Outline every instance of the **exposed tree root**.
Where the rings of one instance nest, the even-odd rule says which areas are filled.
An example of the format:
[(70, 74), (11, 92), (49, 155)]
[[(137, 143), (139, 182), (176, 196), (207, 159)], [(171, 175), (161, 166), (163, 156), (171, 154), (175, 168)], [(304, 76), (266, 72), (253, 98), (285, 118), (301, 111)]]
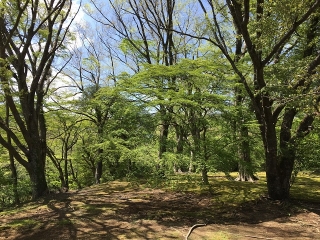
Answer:
[(247, 182), (254, 182), (258, 180), (259, 180), (259, 178), (253, 174), (244, 174), (240, 175), (240, 173), (237, 178), (233, 179), (236, 181)]
[(192, 226), (189, 231), (185, 238), (185, 240), (188, 240), (188, 238), (191, 234), (194, 229), (202, 226), (206, 226), (208, 224), (196, 224)]

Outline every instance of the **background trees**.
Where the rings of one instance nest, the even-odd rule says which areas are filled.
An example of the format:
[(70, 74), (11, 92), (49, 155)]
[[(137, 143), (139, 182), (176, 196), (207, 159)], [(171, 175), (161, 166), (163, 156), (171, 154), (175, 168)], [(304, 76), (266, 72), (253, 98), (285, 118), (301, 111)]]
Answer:
[[(17, 186), (14, 159), (18, 162), (18, 173), (23, 165), (30, 176), (34, 199), (47, 191), (47, 179), (50, 187), (58, 183), (62, 188), (79, 187), (116, 178), (171, 174), (175, 171), (195, 171), (201, 173), (203, 183), (208, 184), (207, 171), (239, 171), (239, 180), (253, 180), (255, 170), (266, 170), (269, 196), (274, 199), (288, 199), (292, 178), (299, 169), (318, 166), (310, 152), (316, 152), (318, 135), (319, 75), (319, 1), (230, 1), (140, 1), (136, 0), (120, 1), (89, 1), (82, 10), (86, 13), (83, 22), (70, 28), (72, 21), (69, 17), (72, 9), (71, 1), (47, 1), (28, 0), (7, 2), (0, 5), (1, 95), (0, 142), (9, 158), (1, 161), (1, 169), (7, 174), (9, 164), (13, 182)], [(65, 92), (61, 91), (63, 85), (68, 88)], [(52, 88), (53, 80), (58, 84)]]
[[(87, 10), (93, 19), (102, 24), (102, 29), (107, 30), (112, 36), (111, 41), (121, 43), (112, 47), (120, 47), (122, 53), (116, 55), (118, 61), (125, 63), (127, 67), (136, 72), (140, 71), (144, 63), (151, 64), (156, 64), (168, 66), (174, 65), (179, 59), (187, 57), (192, 52), (190, 48), (198, 42), (198, 40), (193, 41), (188, 37), (175, 34), (172, 29), (175, 23), (178, 28), (185, 29), (189, 28), (193, 23), (191, 22), (192, 16), (188, 8), (182, 8), (189, 6), (181, 1), (141, 1), (132, 0), (123, 2), (109, 1), (109, 5), (104, 5), (97, 1), (91, 1), (94, 7)], [(173, 110), (171, 106), (161, 104), (161, 96), (157, 96), (159, 99), (159, 159), (161, 159), (163, 154), (167, 151), (167, 141), (169, 134), (169, 130), (171, 123), (170, 115)], [(162, 84), (159, 82), (158, 88), (166, 91), (170, 88), (175, 88), (175, 78), (162, 79)], [(188, 18), (184, 18), (182, 12), (186, 13)], [(113, 14), (109, 14), (111, 9)]]

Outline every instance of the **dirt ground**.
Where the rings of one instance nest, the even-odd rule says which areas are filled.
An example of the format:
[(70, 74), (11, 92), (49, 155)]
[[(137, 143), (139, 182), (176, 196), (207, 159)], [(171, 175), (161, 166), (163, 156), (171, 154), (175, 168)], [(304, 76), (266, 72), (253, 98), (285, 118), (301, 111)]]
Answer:
[(192, 231), (188, 239), (278, 239), (320, 239), (320, 205), (316, 203), (304, 202), (293, 200), (286, 202), (271, 201), (263, 197), (256, 200), (233, 206), (226, 203), (217, 205), (214, 194), (200, 194), (159, 190), (144, 188), (128, 188), (128, 183), (115, 182), (107, 184), (103, 184), (75, 192), (63, 193), (51, 196), (36, 203), (30, 203), (19, 208), (0, 212), (0, 239), (30, 239), (34, 240), (75, 239), (186, 239), (191, 227), (197, 224), (203, 224)]

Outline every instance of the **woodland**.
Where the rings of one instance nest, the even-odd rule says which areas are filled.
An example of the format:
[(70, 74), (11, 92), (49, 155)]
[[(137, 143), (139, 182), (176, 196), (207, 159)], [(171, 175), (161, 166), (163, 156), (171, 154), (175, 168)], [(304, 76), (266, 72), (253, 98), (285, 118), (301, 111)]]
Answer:
[(319, 174), (320, 138), (319, 106), (320, 96), (320, 0), (130, 0), (2, 0), (0, 4), (0, 208), (36, 200), (53, 193), (63, 193), (123, 180), (130, 182), (144, 181), (152, 182), (153, 186), (168, 181), (174, 176), (196, 176), (198, 186), (210, 188), (212, 174), (220, 173), (239, 187), (265, 178), (264, 190), (267, 199), (281, 201), (289, 199), (299, 172), (306, 171)]

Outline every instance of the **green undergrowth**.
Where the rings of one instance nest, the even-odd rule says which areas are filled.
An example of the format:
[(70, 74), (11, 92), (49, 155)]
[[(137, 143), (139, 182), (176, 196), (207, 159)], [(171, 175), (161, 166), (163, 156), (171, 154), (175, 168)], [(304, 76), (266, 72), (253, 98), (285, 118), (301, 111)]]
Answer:
[[(232, 205), (236, 205), (245, 201), (249, 201), (253, 200), (262, 195), (266, 195), (266, 179), (263, 173), (258, 173), (259, 180), (255, 182), (241, 182), (230, 180), (229, 175), (228, 177), (223, 173), (213, 173), (209, 175), (209, 185), (203, 184), (201, 180), (201, 176), (197, 174), (179, 174), (167, 176), (166, 178), (154, 186), (148, 182), (144, 185), (163, 189), (167, 191), (180, 192), (191, 192), (197, 194), (209, 194), (213, 196), (215, 201), (225, 204), (227, 203)], [(232, 173), (230, 177), (236, 178), (237, 173)]]
[[(160, 189), (173, 192), (191, 192), (195, 194), (209, 194), (216, 203), (221, 203), (225, 208), (225, 205), (235, 205), (254, 200), (263, 196), (267, 196), (267, 183), (264, 171), (256, 174), (259, 178), (259, 180), (254, 182), (240, 182), (231, 180), (223, 173), (209, 173), (209, 185), (202, 184), (201, 177), (199, 174), (180, 174), (170, 175), (160, 179), (136, 179), (129, 182), (123, 181), (115, 181), (90, 187), (90, 190), (95, 191), (97, 195), (100, 190), (102, 194), (109, 194), (113, 192), (122, 192), (122, 193), (139, 190), (147, 188)], [(291, 197), (294, 199), (316, 202), (320, 202), (320, 187), (320, 174), (315, 174), (311, 172), (300, 172), (296, 178), (291, 190)], [(231, 173), (231, 178), (236, 178), (237, 173)]]
[[(231, 173), (228, 177), (223, 173), (213, 173), (209, 174), (209, 185), (202, 185), (201, 176), (197, 174), (178, 174), (166, 176), (165, 178), (155, 180), (131, 181), (129, 185), (132, 188), (142, 187), (157, 188), (174, 192), (192, 192), (198, 194), (211, 194), (213, 197), (213, 201), (224, 206), (228, 205), (232, 205), (234, 206), (246, 202), (256, 200), (262, 196), (265, 197), (268, 195), (267, 190), (267, 181), (264, 171), (256, 174), (260, 180), (253, 182), (241, 182), (230, 180), (230, 175), (234, 180), (238, 173)], [(303, 201), (320, 202), (320, 174), (313, 172), (300, 172), (296, 178), (290, 190), (291, 198)]]
[(8, 228), (13, 228), (26, 229), (30, 229), (36, 227), (39, 223), (39, 222), (33, 219), (14, 219), (14, 220), (6, 224), (7, 225), (0, 226), (0, 230), (2, 227), (3, 229)]
[[(192, 192), (201, 194), (206, 193), (210, 193), (214, 195), (223, 194), (227, 196), (232, 196), (237, 195), (240, 200), (251, 200), (260, 195), (267, 196), (267, 181), (264, 171), (256, 174), (259, 178), (259, 180), (254, 182), (240, 182), (231, 180), (223, 173), (217, 173), (209, 174), (209, 185), (202, 184), (200, 175), (194, 174), (178, 174), (169, 176), (155, 187), (171, 191)], [(301, 199), (319, 201), (320, 191), (319, 184), (320, 186), (320, 174), (312, 172), (300, 172), (296, 178), (291, 188), (291, 197)], [(230, 175), (234, 180), (238, 173), (231, 173)], [(151, 184), (148, 183), (144, 185), (150, 186)]]

